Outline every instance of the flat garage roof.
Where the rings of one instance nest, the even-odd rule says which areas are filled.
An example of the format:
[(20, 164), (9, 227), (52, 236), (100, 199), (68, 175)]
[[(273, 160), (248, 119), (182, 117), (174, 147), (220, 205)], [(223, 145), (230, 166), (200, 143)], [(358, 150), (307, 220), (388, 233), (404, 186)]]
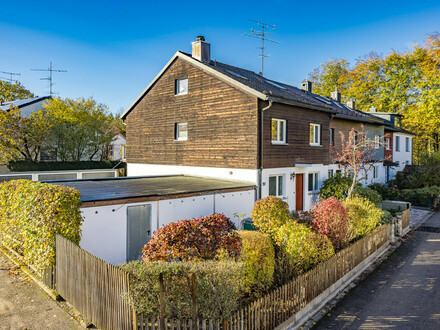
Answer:
[(81, 193), (81, 202), (91, 202), (111, 200), (129, 199), (151, 197), (164, 197), (174, 195), (182, 195), (200, 193), (206, 193), (214, 191), (238, 190), (242, 188), (244, 190), (254, 189), (255, 185), (250, 182), (233, 181), (199, 177), (179, 175), (173, 176), (135, 177), (110, 178), (94, 179), (65, 180), (44, 181), (48, 183), (66, 186), (75, 188)]

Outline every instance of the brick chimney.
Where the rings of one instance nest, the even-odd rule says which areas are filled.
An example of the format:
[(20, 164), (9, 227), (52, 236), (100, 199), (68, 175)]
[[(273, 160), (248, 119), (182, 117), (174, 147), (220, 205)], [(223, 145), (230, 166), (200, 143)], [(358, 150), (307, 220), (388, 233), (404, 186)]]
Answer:
[(332, 99), (340, 103), (341, 101), (341, 93), (337, 91), (337, 87), (334, 92), (331, 92), (331, 99)]
[(209, 62), (210, 60), (210, 44), (206, 42), (204, 36), (197, 36), (196, 42), (192, 42), (192, 57), (202, 62)]
[(355, 108), (355, 101), (353, 100), (349, 100), (346, 105), (350, 108), (354, 110)]
[(301, 90), (305, 91), (309, 93), (312, 93), (313, 89), (313, 83), (310, 81), (306, 79), (307, 80), (302, 81), (301, 86)]

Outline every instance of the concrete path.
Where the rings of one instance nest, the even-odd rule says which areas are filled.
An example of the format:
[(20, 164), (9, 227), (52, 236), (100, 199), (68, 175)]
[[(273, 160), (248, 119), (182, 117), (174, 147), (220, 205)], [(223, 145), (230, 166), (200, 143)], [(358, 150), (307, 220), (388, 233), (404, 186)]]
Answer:
[(427, 220), (397, 249), (374, 271), (344, 297), (339, 304), (318, 322), (313, 329), (440, 329), (440, 213), (435, 213)]
[(15, 271), (8, 259), (0, 252), (0, 329), (84, 329), (71, 316), (58, 306), (56, 302), (50, 299), (37, 285), (23, 277), (21, 277), (19, 272)]

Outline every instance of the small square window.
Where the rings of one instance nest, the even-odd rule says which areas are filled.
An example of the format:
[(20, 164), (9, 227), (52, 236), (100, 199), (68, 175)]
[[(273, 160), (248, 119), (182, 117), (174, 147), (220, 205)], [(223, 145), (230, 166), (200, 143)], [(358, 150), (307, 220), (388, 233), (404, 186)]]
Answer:
[(278, 197), (283, 197), (284, 195), (284, 175), (276, 175), (274, 176), (270, 176), (269, 179), (269, 195), (275, 196)]
[(328, 170), (328, 178), (332, 178), (334, 175), (334, 171), (332, 170)]
[(374, 147), (375, 149), (379, 149), (380, 145), (380, 137), (379, 135), (375, 135), (374, 138)]
[(187, 78), (183, 79), (175, 80), (175, 95), (183, 95), (188, 93), (188, 79)]
[(334, 146), (334, 132), (335, 132), (334, 128), (330, 128), (329, 131), (329, 136), (330, 146)]
[(272, 119), (271, 135), (272, 137), (271, 139), (272, 143), (277, 144), (285, 144), (286, 142), (286, 120), (280, 119)]
[(187, 123), (176, 123), (175, 126), (175, 140), (187, 140), (188, 136), (188, 132)]
[(310, 131), (309, 135), (310, 145), (318, 146), (321, 145), (321, 125), (319, 124), (315, 124), (311, 123), (310, 126)]

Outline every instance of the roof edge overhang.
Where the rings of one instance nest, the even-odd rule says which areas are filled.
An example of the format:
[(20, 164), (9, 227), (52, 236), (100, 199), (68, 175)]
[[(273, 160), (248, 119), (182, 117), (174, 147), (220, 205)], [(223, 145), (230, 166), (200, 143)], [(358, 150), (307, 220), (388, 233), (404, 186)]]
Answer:
[(264, 100), (268, 100), (268, 96), (246, 85), (241, 83), (218, 71), (209, 67), (202, 62), (195, 59), (179, 51), (177, 51), (173, 56), (167, 63), (159, 73), (151, 82), (138, 97), (120, 117), (124, 120), (131, 111), (149, 91), (157, 81), (171, 65), (174, 61), (178, 58), (182, 59), (186, 61), (200, 69), (211, 74), (228, 83), (238, 88), (251, 95), (255, 96), (260, 99)]

